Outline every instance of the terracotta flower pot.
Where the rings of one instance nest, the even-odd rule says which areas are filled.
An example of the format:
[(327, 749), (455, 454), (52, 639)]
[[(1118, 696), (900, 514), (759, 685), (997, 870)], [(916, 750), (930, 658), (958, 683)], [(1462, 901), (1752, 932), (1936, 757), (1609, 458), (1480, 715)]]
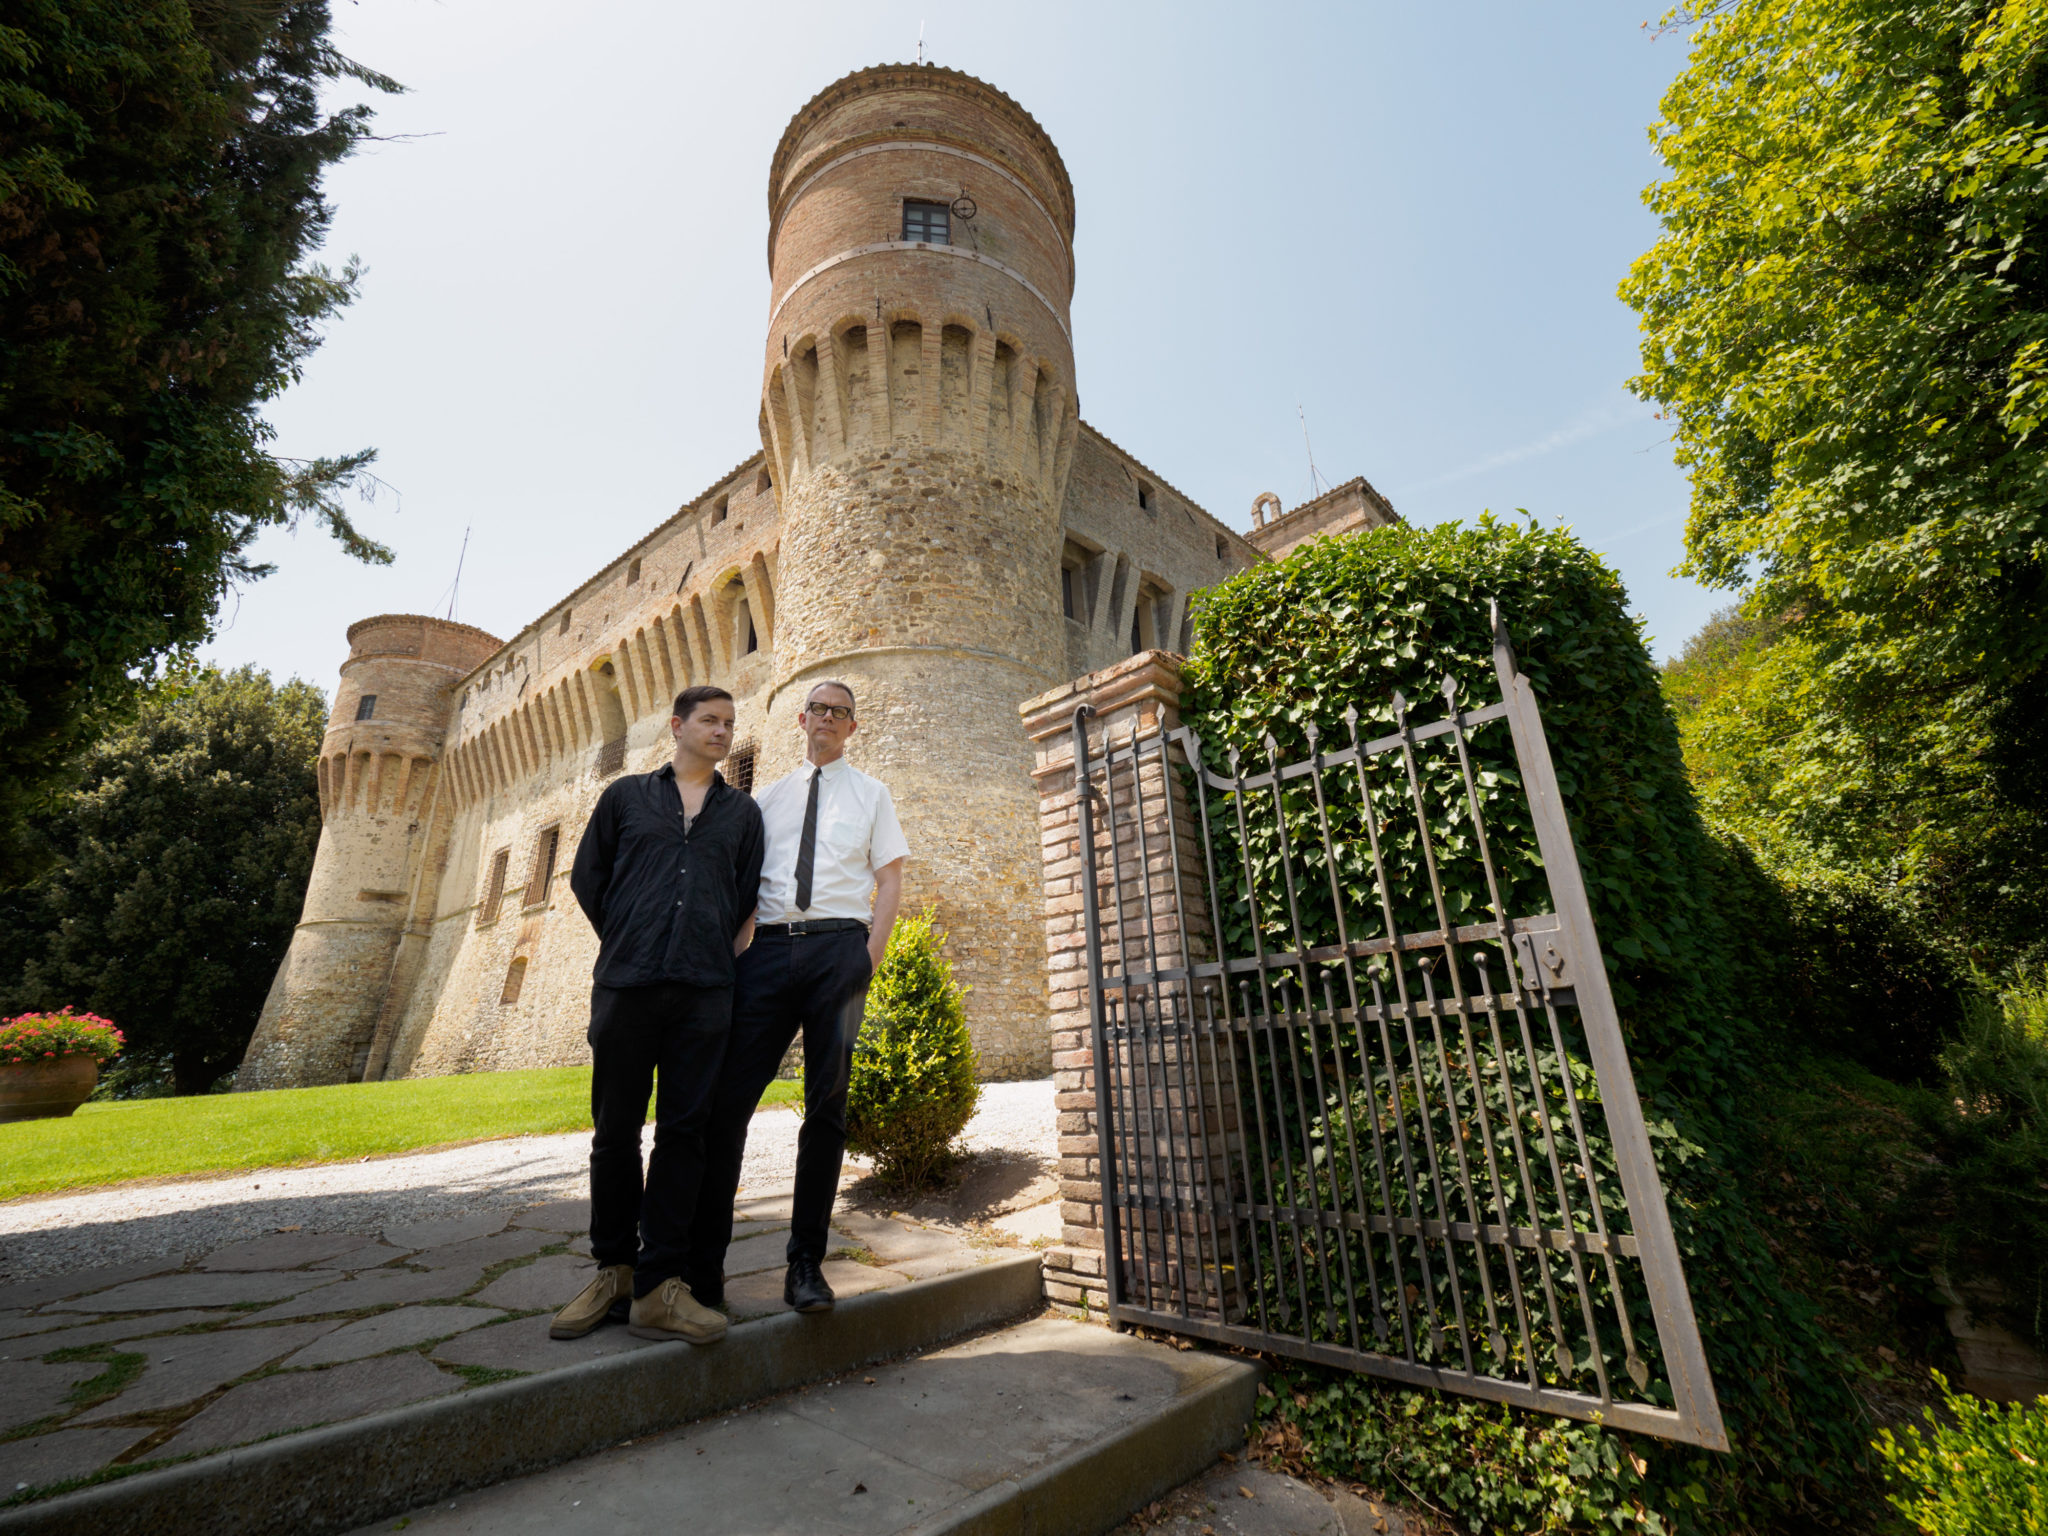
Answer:
[(0, 1063), (0, 1122), (70, 1116), (91, 1094), (98, 1080), (98, 1063), (91, 1055), (73, 1054), (37, 1062)]

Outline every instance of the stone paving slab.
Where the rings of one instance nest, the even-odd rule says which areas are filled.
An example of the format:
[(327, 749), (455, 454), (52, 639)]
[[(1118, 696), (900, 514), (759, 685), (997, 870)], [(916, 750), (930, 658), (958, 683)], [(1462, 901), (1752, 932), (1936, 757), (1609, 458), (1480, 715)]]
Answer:
[(107, 1320), (98, 1320), (60, 1332), (17, 1339), (0, 1345), (0, 1359), (38, 1357), (54, 1350), (133, 1340), (196, 1324), (228, 1322), (237, 1319), (240, 1314), (224, 1311), (178, 1311)]
[(505, 1313), (477, 1307), (458, 1305), (405, 1307), (353, 1322), (323, 1337), (291, 1356), (285, 1363), (288, 1368), (304, 1368), (356, 1360), (458, 1334), (502, 1319)]
[(0, 1323), (0, 1351), (7, 1347), (6, 1342), (78, 1323), (99, 1320), (94, 1317), (60, 1313), (39, 1315), (17, 1314)]
[(172, 1457), (249, 1442), (278, 1432), (344, 1420), (461, 1390), (465, 1383), (414, 1354), (359, 1361), (322, 1370), (282, 1373), (234, 1388), (189, 1420), (179, 1432), (156, 1450), (157, 1456)]
[(0, 1305), (11, 1308), (42, 1307), (52, 1302), (104, 1289), (121, 1283), (177, 1270), (182, 1266), (175, 1259), (159, 1259), (126, 1264), (101, 1267), (0, 1286)]
[(430, 1271), (399, 1269), (375, 1269), (291, 1299), (254, 1315), (248, 1321), (256, 1323), (458, 1297), (481, 1279), (481, 1266)]
[[(788, 1311), (782, 1296), (787, 1267), (778, 1262), (775, 1268), (729, 1278), (726, 1287), (726, 1309), (734, 1319), (744, 1320)], [(900, 1273), (847, 1260), (827, 1260), (820, 1268), (836, 1296), (842, 1298), (908, 1283), (908, 1278)]]
[(586, 1199), (548, 1202), (521, 1213), (513, 1218), (513, 1225), (558, 1233), (587, 1233), (590, 1222), (590, 1202)]
[[(257, 1440), (302, 1425), (351, 1417), (420, 1395), (469, 1390), (460, 1366), (541, 1374), (659, 1344), (610, 1325), (577, 1342), (547, 1339), (549, 1316), (588, 1282), (587, 1200), (555, 1200), (539, 1207), (387, 1228), (383, 1236), (284, 1230), (214, 1250), (180, 1272), (160, 1264), (113, 1266), (15, 1285), (0, 1312), (0, 1404), (12, 1404), (12, 1425), (50, 1416), (64, 1427), (1, 1446), (16, 1483), (38, 1486), (87, 1474), (177, 1424), (176, 1434), (146, 1452), (152, 1459)], [(867, 1251), (919, 1255), (888, 1269), (836, 1258), (824, 1270), (841, 1297), (910, 1284), (909, 1267), (943, 1268), (984, 1262), (1001, 1252), (970, 1245), (961, 1232), (896, 1217), (841, 1212), (836, 1237)], [(738, 1324), (780, 1313), (790, 1196), (766, 1190), (739, 1203), (728, 1309)], [(144, 1357), (144, 1368), (117, 1397), (81, 1411), (70, 1408), (69, 1391), (105, 1370), (104, 1361), (46, 1367), (39, 1358), (55, 1349), (108, 1344)], [(474, 1296), (488, 1265), (515, 1264)], [(538, 1254), (567, 1239), (583, 1254)], [(540, 1314), (506, 1321), (505, 1310)]]
[(417, 1250), (444, 1246), (497, 1233), (506, 1226), (511, 1213), (502, 1210), (386, 1228), (383, 1235), (386, 1241), (398, 1247)]
[(76, 1384), (102, 1373), (106, 1366), (96, 1362), (70, 1362), (48, 1364), (37, 1361), (11, 1361), (0, 1365), (0, 1430), (9, 1429), (49, 1416), (65, 1406), (69, 1392)]
[(71, 1310), (107, 1313), (232, 1306), (263, 1302), (277, 1302), (342, 1280), (343, 1272), (336, 1270), (302, 1270), (282, 1272), (201, 1272), (167, 1275), (126, 1283), (88, 1296), (55, 1304), (52, 1310)]
[(332, 1322), (316, 1322), (267, 1328), (184, 1335), (145, 1341), (134, 1351), (146, 1357), (141, 1377), (114, 1399), (74, 1418), (73, 1422), (87, 1424), (115, 1420), (186, 1404), (246, 1374), (277, 1362), (338, 1325)]
[(514, 1310), (537, 1308), (558, 1309), (572, 1299), (593, 1277), (596, 1268), (590, 1260), (569, 1255), (544, 1256), (531, 1264), (508, 1271), (478, 1293), (476, 1299), (488, 1305)]
[(738, 1233), (726, 1253), (724, 1271), (728, 1279), (773, 1268), (779, 1276), (787, 1267), (787, 1232), (782, 1231), (742, 1236)]
[[(279, 1234), (219, 1249), (200, 1262), (201, 1271), (246, 1271), (291, 1270), (353, 1255), (376, 1244), (378, 1239), (357, 1234), (299, 1232)], [(350, 1269), (360, 1265), (337, 1262), (326, 1267)]]
[(433, 1358), (449, 1363), (528, 1372), (543, 1372), (594, 1359), (658, 1345), (662, 1342), (636, 1338), (623, 1326), (605, 1325), (577, 1340), (552, 1340), (547, 1335), (551, 1315), (543, 1314), (477, 1329), (434, 1347)]
[(49, 1484), (87, 1475), (155, 1432), (149, 1426), (122, 1426), (93, 1429), (66, 1430), (0, 1444), (0, 1498), (28, 1487)]
[(415, 1254), (407, 1261), (411, 1265), (435, 1269), (468, 1266), (484, 1268), (512, 1259), (527, 1257), (562, 1240), (558, 1235), (531, 1229), (511, 1229), (493, 1235), (426, 1250)]

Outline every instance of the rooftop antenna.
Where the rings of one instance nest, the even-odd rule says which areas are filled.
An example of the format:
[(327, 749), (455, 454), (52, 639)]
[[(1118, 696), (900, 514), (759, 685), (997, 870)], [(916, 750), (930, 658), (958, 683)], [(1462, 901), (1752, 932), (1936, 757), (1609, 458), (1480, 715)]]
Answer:
[(925, 61), (924, 56), (924, 36), (925, 22), (921, 19), (917, 51), (917, 61), (919, 65), (923, 65)]
[(458, 563), (454, 579), (449, 590), (449, 600), (447, 614), (448, 620), (453, 622), (461, 575), (466, 555), (466, 549), (472, 529), (466, 524), (463, 542), (458, 557)]
[(1297, 409), (1301, 422), (1311, 481), (1310, 499), (1313, 500), (1328, 488), (1326, 483), (1322, 482), (1313, 459), (1313, 452), (1305, 417), (1305, 409), (1298, 404)]

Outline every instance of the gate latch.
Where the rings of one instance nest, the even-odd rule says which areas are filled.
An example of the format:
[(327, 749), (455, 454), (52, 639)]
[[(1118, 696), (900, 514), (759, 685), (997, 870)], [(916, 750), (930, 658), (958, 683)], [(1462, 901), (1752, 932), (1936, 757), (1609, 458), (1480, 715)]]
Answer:
[(1574, 985), (1574, 978), (1563, 944), (1561, 931), (1523, 932), (1516, 934), (1515, 942), (1527, 987), (1534, 991), (1556, 990)]

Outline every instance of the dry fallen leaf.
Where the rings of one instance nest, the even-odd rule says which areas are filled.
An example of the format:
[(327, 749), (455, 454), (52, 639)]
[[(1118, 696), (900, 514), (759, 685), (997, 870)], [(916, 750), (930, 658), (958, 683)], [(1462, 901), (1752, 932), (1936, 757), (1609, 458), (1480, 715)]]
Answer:
[(855, 1494), (862, 1494), (868, 1491), (865, 1486), (864, 1482), (857, 1482), (852, 1491)]
[(876, 1385), (876, 1378), (870, 1377), (863, 1377), (863, 1383), (867, 1385)]
[(1255, 1498), (1252, 1491), (1246, 1487), (1240, 1484), (1238, 1490), (1242, 1497), (1248, 1500)]

